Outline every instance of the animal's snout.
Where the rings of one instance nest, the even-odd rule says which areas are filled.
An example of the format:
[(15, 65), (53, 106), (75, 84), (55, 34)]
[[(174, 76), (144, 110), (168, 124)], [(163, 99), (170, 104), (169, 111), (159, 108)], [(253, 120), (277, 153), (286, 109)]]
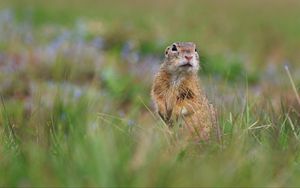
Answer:
[(186, 60), (190, 61), (193, 57), (194, 56), (185, 55)]

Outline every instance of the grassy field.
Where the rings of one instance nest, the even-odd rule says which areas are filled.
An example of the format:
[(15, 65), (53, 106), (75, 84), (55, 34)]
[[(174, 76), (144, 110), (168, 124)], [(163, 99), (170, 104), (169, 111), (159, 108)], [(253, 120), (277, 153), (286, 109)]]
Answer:
[[(177, 186), (181, 187), (200, 186), (262, 186), (275, 187), (300, 186), (300, 101), (299, 97), (300, 77), (300, 22), (299, 18), (300, 2), (291, 0), (217, 1), (175, 0), (157, 1), (112, 0), (108, 1), (83, 0), (65, 1), (52, 0), (48, 3), (36, 0), (12, 1), (0, 2), (0, 163), (0, 186), (103, 186), (107, 187), (126, 186)], [(219, 125), (222, 131), (222, 142), (190, 143), (179, 139), (176, 130), (169, 130), (154, 113), (149, 93), (153, 76), (159, 67), (165, 47), (175, 41), (195, 41), (200, 49), (201, 68), (199, 75), (208, 97), (218, 111)]]

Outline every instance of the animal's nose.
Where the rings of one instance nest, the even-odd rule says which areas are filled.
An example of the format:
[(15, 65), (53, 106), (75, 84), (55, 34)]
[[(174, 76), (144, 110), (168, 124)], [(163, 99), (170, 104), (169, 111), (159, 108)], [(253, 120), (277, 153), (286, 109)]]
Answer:
[(194, 57), (192, 56), (187, 56), (186, 54), (185, 58), (189, 61)]

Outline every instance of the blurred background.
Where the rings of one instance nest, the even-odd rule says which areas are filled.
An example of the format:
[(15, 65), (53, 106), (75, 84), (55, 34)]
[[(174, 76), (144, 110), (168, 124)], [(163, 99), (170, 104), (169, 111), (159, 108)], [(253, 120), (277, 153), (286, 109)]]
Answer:
[[(1, 114), (0, 181), (7, 185), (27, 186), (48, 184), (55, 185), (188, 185), (257, 185), (281, 186), (300, 181), (291, 177), (284, 179), (278, 174), (265, 177), (263, 168), (256, 175), (253, 168), (263, 166), (269, 162), (264, 156), (275, 156), (272, 152), (262, 156), (259, 165), (255, 166), (245, 163), (245, 171), (234, 171), (225, 178), (216, 183), (209, 173), (203, 176), (202, 184), (198, 184), (199, 177), (178, 176), (196, 165), (189, 161), (187, 167), (173, 166), (175, 162), (157, 169), (158, 175), (153, 180), (145, 178), (155, 170), (150, 166), (158, 160), (165, 165), (164, 160), (155, 155), (151, 159), (145, 158), (147, 152), (156, 153), (169, 144), (162, 140), (150, 147), (155, 132), (142, 139), (144, 134), (137, 130), (155, 126), (159, 123), (152, 113), (152, 105), (149, 94), (153, 77), (158, 70), (163, 58), (163, 53), (166, 46), (177, 41), (192, 41), (197, 44), (200, 54), (201, 68), (199, 75), (208, 97), (218, 110), (221, 127), (224, 133), (224, 143), (239, 143), (235, 136), (234, 124), (243, 125), (241, 129), (249, 127), (262, 126), (269, 136), (261, 136), (261, 132), (251, 132), (250, 148), (267, 140), (270, 145), (279, 145), (287, 149), (290, 137), (298, 139), (300, 116), (300, 103), (297, 99), (300, 83), (300, 0), (258, 0), (246, 1), (230, 0), (226, 1), (210, 0), (163, 0), (142, 1), (134, 0), (79, 0), (67, 1), (53, 0), (49, 2), (36, 0), (0, 0), (0, 76)], [(207, 156), (201, 165), (208, 173), (219, 169), (218, 165), (208, 166), (215, 161)], [(181, 148), (170, 151), (177, 157), (182, 155)], [(171, 177), (165, 175), (173, 168), (179, 170)], [(232, 177), (243, 172), (249, 173), (238, 180)], [(237, 159), (245, 158), (249, 153), (243, 153)], [(117, 172), (123, 174), (122, 178), (115, 178)], [(229, 156), (228, 161), (220, 164), (231, 164), (232, 160)], [(211, 175), (218, 179), (225, 174)], [(284, 172), (288, 174), (293, 167), (288, 168)], [(289, 78), (286, 68), (290, 71), (292, 78)], [(111, 155), (117, 155), (116, 159), (110, 159)], [(82, 163), (88, 159), (89, 164)], [(234, 151), (229, 149), (228, 155)], [(287, 128), (282, 128), (288, 122)]]

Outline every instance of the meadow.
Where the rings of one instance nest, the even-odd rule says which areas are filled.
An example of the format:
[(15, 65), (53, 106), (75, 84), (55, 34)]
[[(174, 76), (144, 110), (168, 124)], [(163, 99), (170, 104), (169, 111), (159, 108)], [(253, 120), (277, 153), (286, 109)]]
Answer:
[[(84, 0), (65, 1), (53, 0), (48, 3), (36, 0), (10, 1), (0, 1), (0, 186), (26, 187), (37, 186), (90, 186), (113, 187), (123, 186), (136, 187), (183, 187), (252, 186), (277, 187), (300, 186), (300, 61), (300, 22), (299, 18), (300, 2), (295, 0), (212, 1), (180, 0), (152, 1), (118, 0)], [(199, 75), (203, 87), (209, 99), (218, 111), (218, 120), (222, 135), (221, 142), (214, 141), (197, 143), (182, 141), (176, 131), (168, 128), (154, 112), (150, 96), (150, 90), (153, 77), (159, 68), (165, 47), (174, 41), (194, 41), (198, 46), (201, 64)]]

